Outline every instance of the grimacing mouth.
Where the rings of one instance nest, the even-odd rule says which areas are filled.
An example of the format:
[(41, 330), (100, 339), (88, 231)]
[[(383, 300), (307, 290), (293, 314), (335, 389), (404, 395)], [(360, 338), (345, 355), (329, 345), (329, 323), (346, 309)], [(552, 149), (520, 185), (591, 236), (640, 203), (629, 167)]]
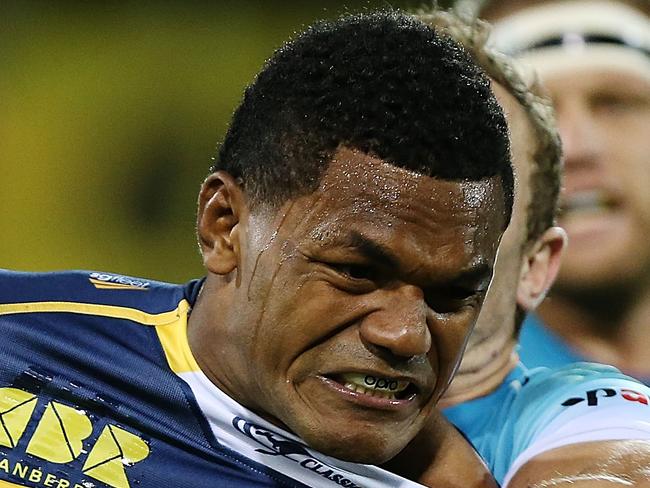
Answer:
[(619, 198), (609, 192), (602, 189), (592, 189), (590, 190), (574, 191), (564, 196), (561, 203), (560, 217), (571, 215), (591, 213), (615, 210), (619, 208), (622, 204)]
[(389, 400), (409, 400), (415, 397), (421, 391), (413, 382), (403, 379), (368, 373), (345, 372), (347, 373), (325, 374), (325, 377), (338, 383), (348, 390), (356, 393)]

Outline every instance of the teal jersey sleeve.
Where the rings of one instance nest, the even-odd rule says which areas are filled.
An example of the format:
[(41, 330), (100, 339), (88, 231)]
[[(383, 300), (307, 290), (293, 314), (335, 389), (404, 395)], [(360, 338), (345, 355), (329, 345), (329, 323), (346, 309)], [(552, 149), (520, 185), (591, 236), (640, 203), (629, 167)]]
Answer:
[[(518, 352), (521, 362), (529, 368), (543, 367), (558, 368), (580, 362), (587, 362), (594, 359), (585, 356), (573, 348), (558, 335), (546, 326), (538, 315), (531, 313), (525, 318), (519, 337)], [(650, 377), (636, 377), (643, 383), (650, 386)]]
[(524, 322), (519, 337), (519, 346), (518, 350), (519, 356), (523, 364), (530, 368), (543, 367), (557, 368), (573, 363), (586, 361), (588, 360), (570, 347), (557, 335), (546, 327), (539, 317), (534, 314), (528, 314)]
[(522, 365), (515, 369), (498, 389), (491, 394), (446, 410), (446, 415), (468, 438), (485, 460), (499, 483), (507, 482), (509, 475), (527, 460), (546, 450), (578, 442), (586, 442), (591, 440), (650, 439), (650, 388), (621, 373), (613, 367), (590, 363), (577, 363), (556, 369), (539, 368), (528, 371)]

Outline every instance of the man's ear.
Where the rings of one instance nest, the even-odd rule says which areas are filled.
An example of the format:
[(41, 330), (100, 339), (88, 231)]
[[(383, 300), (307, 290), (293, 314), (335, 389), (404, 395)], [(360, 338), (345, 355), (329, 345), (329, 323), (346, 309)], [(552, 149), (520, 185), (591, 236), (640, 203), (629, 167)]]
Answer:
[(534, 310), (541, 302), (554, 281), (560, 268), (561, 258), (567, 243), (567, 236), (565, 230), (559, 227), (551, 227), (544, 232), (524, 254), (517, 291), (517, 304), (527, 312)]
[(197, 218), (197, 233), (204, 264), (207, 270), (215, 274), (226, 275), (238, 267), (240, 260), (240, 237), (241, 223), (247, 212), (246, 200), (239, 182), (228, 173), (223, 171), (218, 171), (208, 176), (201, 188), (199, 196)]

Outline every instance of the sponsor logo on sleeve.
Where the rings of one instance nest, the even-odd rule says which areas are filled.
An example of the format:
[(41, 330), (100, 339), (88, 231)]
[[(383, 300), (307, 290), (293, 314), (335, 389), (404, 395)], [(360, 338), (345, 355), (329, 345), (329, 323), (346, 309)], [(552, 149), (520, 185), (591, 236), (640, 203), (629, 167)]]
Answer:
[(584, 396), (575, 397), (569, 398), (562, 402), (562, 406), (568, 407), (586, 402), (586, 405), (591, 407), (598, 406), (604, 399), (608, 399), (618, 397), (630, 402), (637, 403), (647, 406), (649, 405), (649, 398), (644, 394), (631, 389), (623, 388), (613, 389), (615, 388), (598, 388), (592, 390), (586, 391)]
[(325, 479), (345, 488), (361, 488), (358, 484), (347, 478), (345, 474), (335, 467), (315, 458), (303, 444), (284, 437), (277, 433), (239, 417), (233, 417), (232, 424), (237, 430), (262, 446), (255, 451), (270, 456), (282, 456), (296, 463), (302, 468), (313, 472)]
[(120, 275), (105, 273), (92, 272), (89, 276), (89, 280), (97, 289), (116, 290), (137, 290), (144, 291), (148, 290), (150, 283), (145, 281)]

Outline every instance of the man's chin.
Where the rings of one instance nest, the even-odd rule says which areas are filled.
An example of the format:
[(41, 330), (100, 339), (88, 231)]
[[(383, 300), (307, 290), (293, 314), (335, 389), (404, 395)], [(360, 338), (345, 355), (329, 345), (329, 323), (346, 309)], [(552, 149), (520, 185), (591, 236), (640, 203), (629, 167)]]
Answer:
[(367, 464), (381, 464), (395, 457), (415, 436), (424, 425), (428, 415), (420, 405), (417, 398), (396, 406), (390, 405), (382, 409), (373, 404), (367, 405), (358, 400), (354, 401), (332, 388), (323, 388), (323, 381), (304, 383), (301, 394), (285, 403), (295, 406), (291, 411), (278, 412), (285, 424), (310, 447), (324, 454), (344, 461)]
[(348, 432), (323, 435), (317, 435), (312, 439), (303, 437), (309, 446), (324, 454), (344, 461), (357, 463), (378, 465), (387, 462), (404, 449), (413, 436), (407, 438), (403, 431), (396, 435), (387, 432), (381, 433), (376, 431), (370, 436), (366, 431), (355, 434)]

